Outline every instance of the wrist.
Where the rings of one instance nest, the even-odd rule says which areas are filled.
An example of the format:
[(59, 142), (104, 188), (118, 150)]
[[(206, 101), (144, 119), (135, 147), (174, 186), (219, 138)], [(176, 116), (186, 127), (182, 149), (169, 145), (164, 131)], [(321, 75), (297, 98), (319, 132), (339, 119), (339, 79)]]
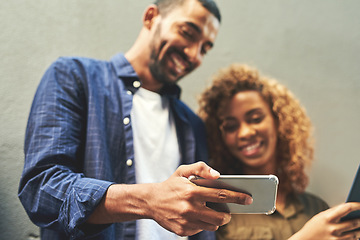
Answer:
[(151, 191), (151, 184), (133, 184), (129, 185), (125, 184), (112, 184), (108, 189), (102, 200), (87, 221), (88, 223), (95, 224), (105, 224), (119, 222), (130, 221), (143, 218), (150, 218), (152, 212), (149, 206), (148, 201)]

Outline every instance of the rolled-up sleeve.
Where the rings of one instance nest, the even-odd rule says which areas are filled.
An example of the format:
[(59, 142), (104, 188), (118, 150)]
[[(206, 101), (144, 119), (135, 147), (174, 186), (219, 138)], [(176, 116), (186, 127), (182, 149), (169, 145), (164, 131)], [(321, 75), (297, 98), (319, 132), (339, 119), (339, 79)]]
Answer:
[(65, 231), (68, 236), (77, 237), (87, 235), (86, 230), (93, 231), (94, 229), (84, 227), (84, 223), (99, 203), (109, 187), (114, 182), (86, 177), (82, 170), (84, 162), (84, 151), (86, 139), (86, 88), (81, 80), (81, 70), (72, 66), (62, 60), (57, 60), (47, 71), (44, 75), (34, 99), (27, 126), (24, 150), (25, 154), (25, 164), (19, 187), (19, 197), (30, 218), (34, 223), (43, 228)]

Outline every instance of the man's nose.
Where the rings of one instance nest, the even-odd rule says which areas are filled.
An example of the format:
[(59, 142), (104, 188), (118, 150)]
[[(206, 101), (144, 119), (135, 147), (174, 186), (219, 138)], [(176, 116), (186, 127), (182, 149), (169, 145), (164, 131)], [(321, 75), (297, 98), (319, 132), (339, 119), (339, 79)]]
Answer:
[(201, 51), (202, 46), (201, 45), (200, 43), (194, 43), (184, 49), (184, 53), (187, 55), (188, 59), (193, 65), (197, 67), (198, 66), (202, 63), (203, 55)]

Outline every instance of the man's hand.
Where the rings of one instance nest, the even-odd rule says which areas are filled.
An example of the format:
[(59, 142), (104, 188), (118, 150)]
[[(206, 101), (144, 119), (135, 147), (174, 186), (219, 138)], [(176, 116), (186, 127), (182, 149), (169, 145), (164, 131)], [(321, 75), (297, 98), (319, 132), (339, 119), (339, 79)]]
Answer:
[(161, 183), (156, 184), (152, 186), (152, 194), (148, 197), (149, 211), (149, 217), (156, 221), (165, 228), (181, 236), (187, 236), (195, 234), (203, 230), (215, 231), (220, 226), (229, 222), (231, 218), (230, 214), (221, 212), (217, 212), (207, 207), (205, 202), (231, 203), (246, 204), (251, 204), (252, 198), (248, 195), (243, 193), (235, 192), (223, 189), (216, 189), (197, 186), (187, 179), (193, 175), (208, 179), (216, 179), (221, 175), (201, 161), (194, 164), (180, 166), (172, 176), (167, 180)]
[(359, 239), (360, 235), (360, 230), (349, 232), (360, 227), (360, 219), (351, 220), (340, 222), (340, 219), (345, 216), (349, 213), (353, 211), (360, 210), (360, 203), (354, 202), (349, 203), (344, 203), (319, 213), (309, 220), (299, 232), (292, 236), (289, 240), (295, 240), (299, 239), (303, 240), (312, 239), (322, 239), (326, 240), (333, 239), (342, 240)]
[(87, 221), (87, 223), (96, 224), (100, 224), (129, 221), (144, 218), (153, 219), (166, 229), (181, 236), (188, 236), (193, 235), (203, 230), (215, 231), (220, 226), (229, 222), (232, 216), (228, 213), (218, 212), (206, 206), (206, 202), (252, 204), (252, 198), (246, 194), (223, 189), (217, 189), (198, 186), (190, 181), (188, 178), (193, 175), (208, 179), (215, 179), (219, 178), (220, 174), (201, 161), (194, 164), (180, 166), (170, 178), (165, 181), (160, 183), (138, 184), (117, 184), (111, 185), (101, 202)]

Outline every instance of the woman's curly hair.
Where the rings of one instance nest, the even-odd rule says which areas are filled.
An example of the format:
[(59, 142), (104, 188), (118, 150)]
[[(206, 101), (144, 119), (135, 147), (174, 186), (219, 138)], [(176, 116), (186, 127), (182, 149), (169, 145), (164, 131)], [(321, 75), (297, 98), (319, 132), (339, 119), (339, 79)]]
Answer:
[(226, 68), (222, 69), (214, 76), (212, 85), (205, 90), (200, 97), (199, 102), (200, 106), (199, 113), (200, 117), (204, 120), (208, 133), (208, 144), (211, 161), (211, 165), (223, 174), (241, 174), (241, 162), (232, 156), (223, 142), (220, 127), (221, 122), (220, 117), (223, 109), (238, 92), (250, 90), (258, 91), (266, 102), (268, 103), (277, 124), (277, 158), (278, 170), (275, 174), (279, 177), (281, 183), (280, 188), (285, 192), (289, 193), (291, 192), (300, 193), (304, 191), (308, 183), (308, 177), (304, 169), (309, 166), (313, 160), (313, 149), (312, 124), (305, 111), (293, 94), (284, 86), (279, 83), (275, 80), (259, 75), (257, 70), (246, 65), (238, 64), (235, 63)]

